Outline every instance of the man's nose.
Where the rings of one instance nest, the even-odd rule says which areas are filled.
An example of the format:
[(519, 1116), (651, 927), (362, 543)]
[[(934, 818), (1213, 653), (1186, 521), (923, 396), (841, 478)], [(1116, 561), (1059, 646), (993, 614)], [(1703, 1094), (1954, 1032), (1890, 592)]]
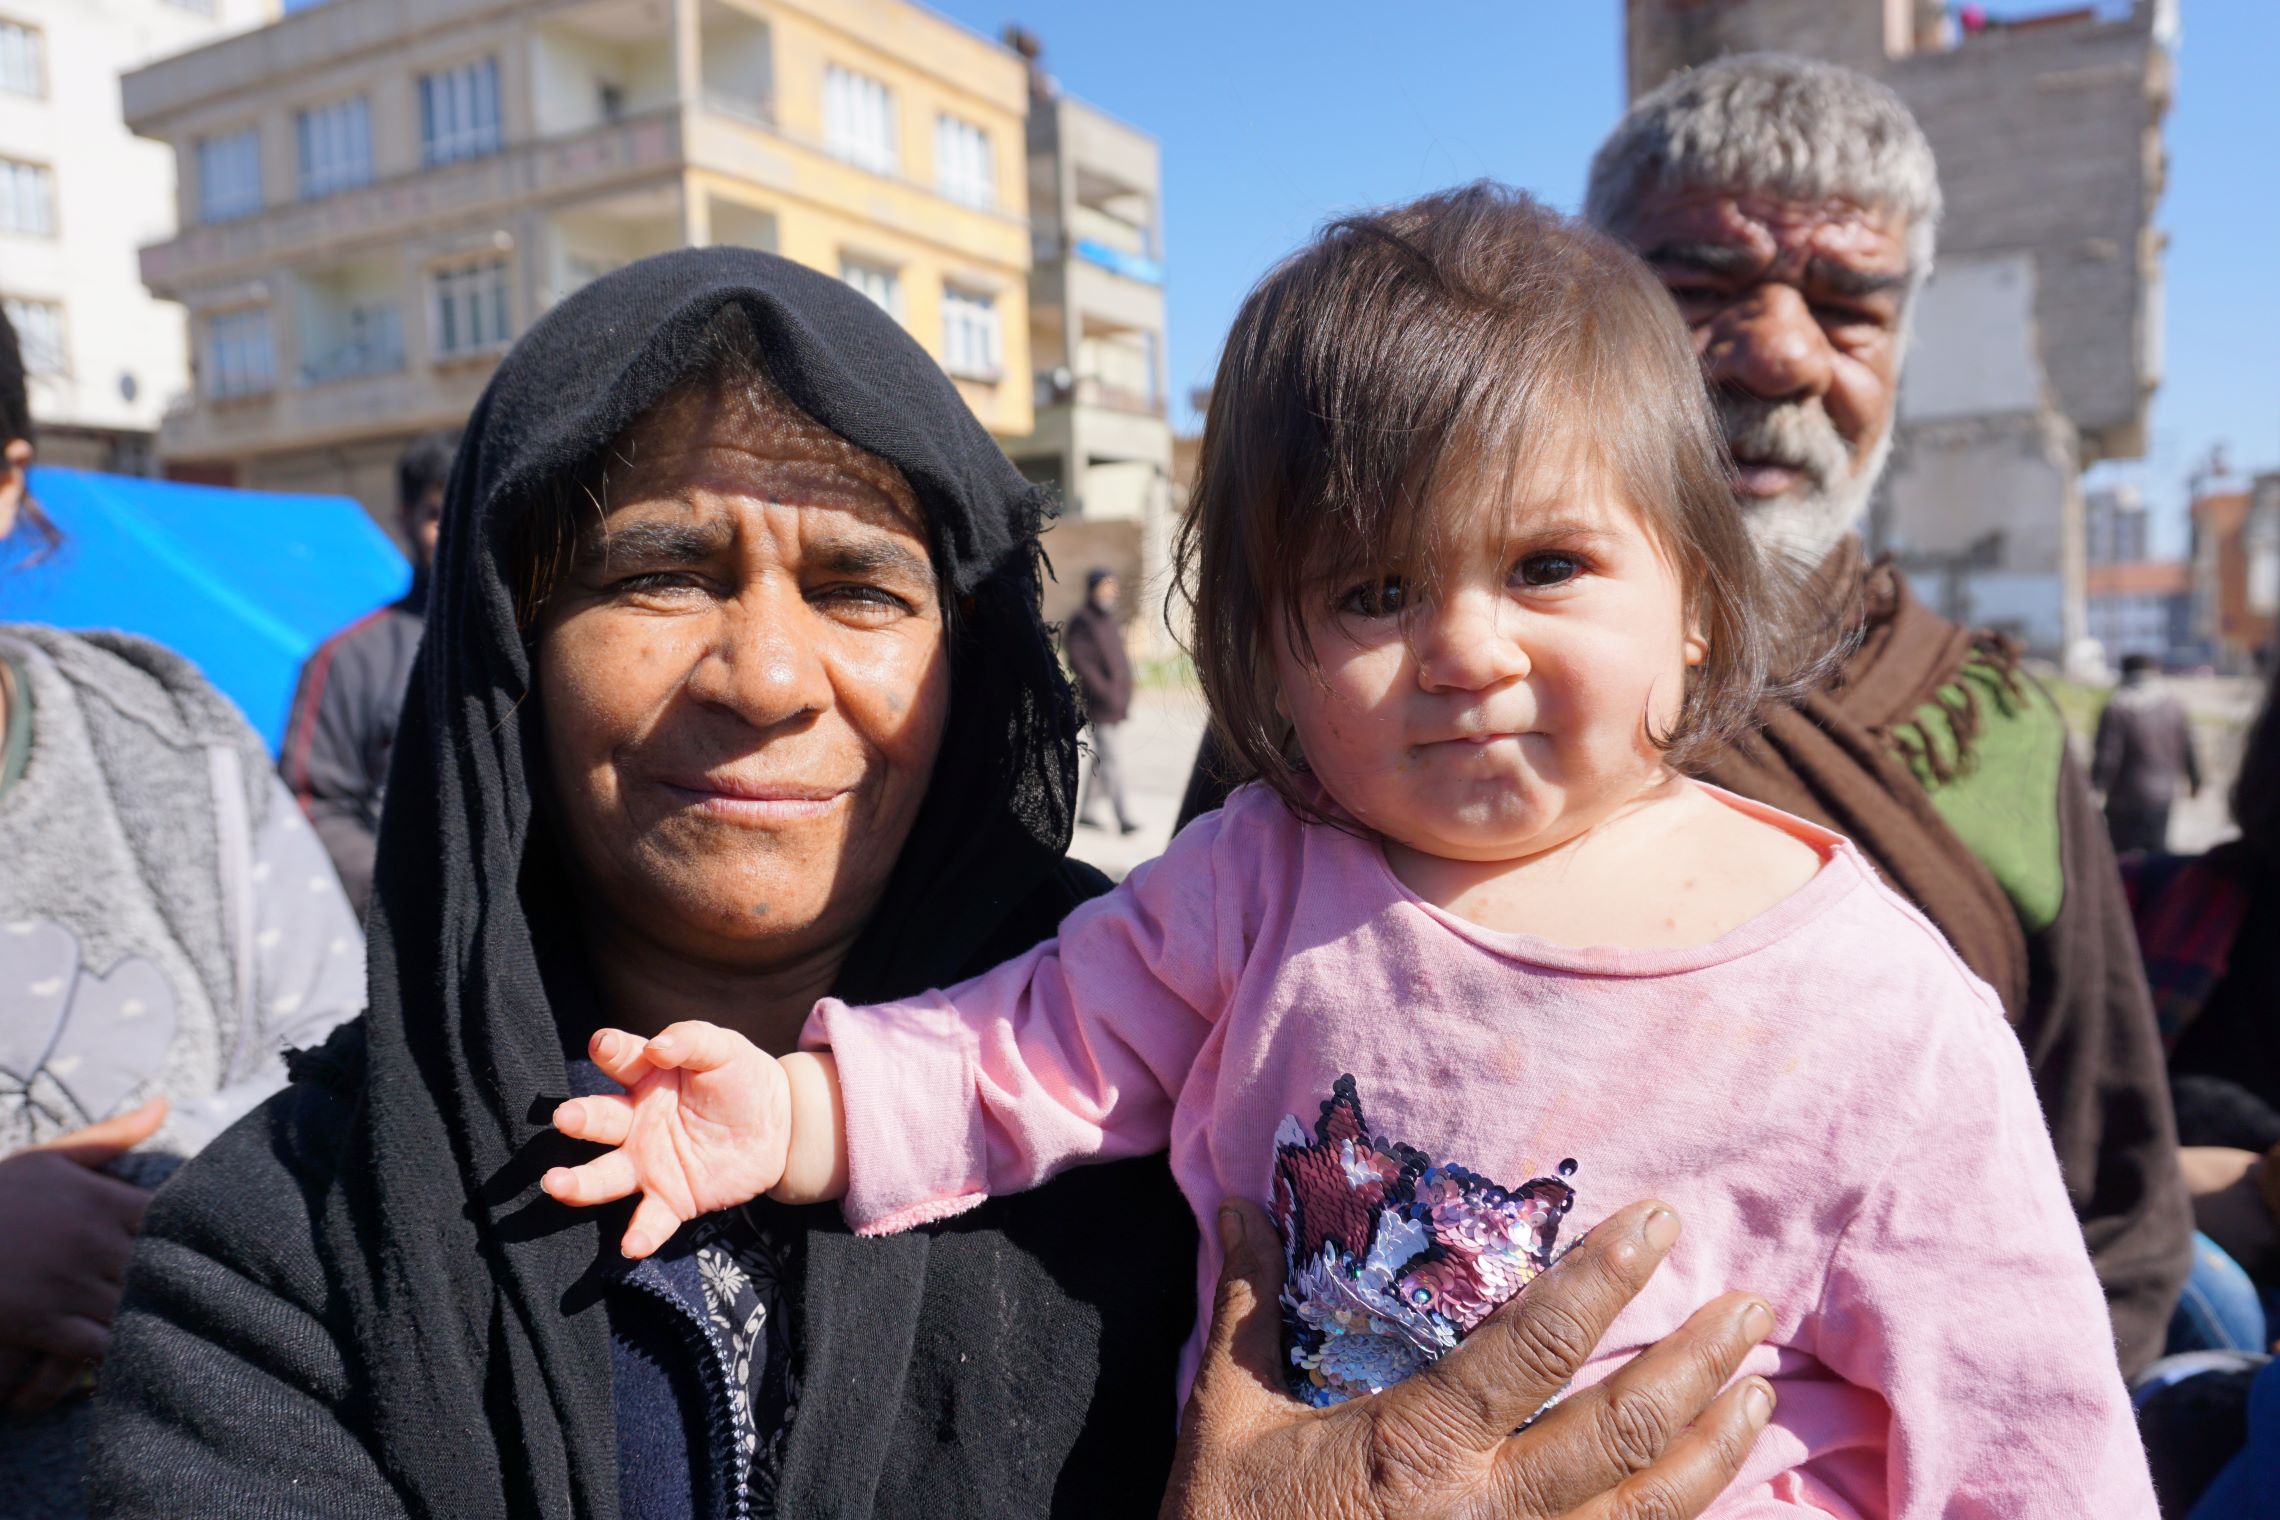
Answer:
[(1417, 658), (1420, 683), (1427, 690), (1481, 690), (1527, 674), (1532, 665), (1519, 634), (1520, 614), (1504, 597), (1485, 590), (1468, 590), (1435, 601), (1412, 619), (1409, 632)]
[(808, 717), (831, 706), (832, 688), (823, 654), (814, 635), (814, 614), (797, 591), (759, 589), (725, 603), (708, 652), (690, 680), (690, 694), (703, 703), (732, 713), (756, 729), (769, 729)]
[(1702, 356), (1706, 377), (1714, 387), (1727, 384), (1765, 401), (1802, 400), (1826, 395), (1832, 381), (1833, 355), (1826, 336), (1802, 293), (1792, 285), (1771, 282), (1758, 286), (1725, 308), (1715, 319)]

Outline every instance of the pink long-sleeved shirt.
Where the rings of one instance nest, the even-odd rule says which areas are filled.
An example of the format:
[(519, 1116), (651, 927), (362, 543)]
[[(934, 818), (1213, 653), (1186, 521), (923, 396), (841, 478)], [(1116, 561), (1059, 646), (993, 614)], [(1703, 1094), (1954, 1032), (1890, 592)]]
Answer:
[[(1267, 1203), (1286, 1115), (1311, 1130), (1340, 1076), (1352, 1074), (1369, 1131), (1512, 1187), (1576, 1161), (1563, 1241), (1642, 1196), (1671, 1202), (1687, 1224), (1667, 1262), (1616, 1322), (1578, 1383), (1597, 1382), (1719, 1292), (1745, 1287), (1766, 1297), (1778, 1323), (1745, 1366), (1777, 1384), (1778, 1411), (1715, 1515), (1826, 1513), (1846, 1516), (2149, 1517), (2157, 1513), (2094, 1277), (2063, 1187), (2024, 1060), (1996, 1002), (1923, 918), (1880, 884), (1849, 842), (1788, 815), (1716, 794), (1814, 846), (1825, 865), (1800, 892), (1710, 945), (1679, 949), (1572, 948), (1474, 926), (1407, 891), (1373, 842), (1301, 820), (1256, 785), (1181, 833), (1164, 855), (1064, 921), (1059, 938), (960, 987), (890, 1007), (818, 1006), (805, 1043), (835, 1052), (848, 1116), (850, 1224), (872, 1234), (905, 1228), (1035, 1184), (1068, 1165), (1163, 1149), (1200, 1220), (1233, 1193)], [(1208, 1225), (1198, 1265), (1199, 1319), (1208, 1317), (1220, 1261)], [(1182, 1365), (1183, 1397), (1205, 1332), (1200, 1322)]]

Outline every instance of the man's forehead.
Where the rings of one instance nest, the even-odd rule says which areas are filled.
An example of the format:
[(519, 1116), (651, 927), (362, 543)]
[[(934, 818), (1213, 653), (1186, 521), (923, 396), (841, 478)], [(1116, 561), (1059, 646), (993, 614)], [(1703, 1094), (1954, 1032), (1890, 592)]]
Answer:
[(1903, 217), (1883, 208), (1866, 206), (1839, 198), (1793, 200), (1771, 192), (1704, 188), (1669, 191), (1642, 205), (1627, 227), (1633, 245), (1652, 260), (1664, 246), (1694, 244), (1715, 246), (1767, 266), (1801, 258), (1836, 262), (1853, 268), (1901, 271), (1907, 265), (1907, 225)]

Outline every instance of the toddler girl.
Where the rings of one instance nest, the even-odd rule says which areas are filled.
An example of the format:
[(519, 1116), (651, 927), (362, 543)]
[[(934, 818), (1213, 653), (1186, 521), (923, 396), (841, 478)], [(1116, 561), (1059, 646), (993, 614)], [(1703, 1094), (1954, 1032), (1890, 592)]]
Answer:
[[(799, 1053), (779, 1061), (712, 1025), (677, 1025), (648, 1043), (604, 1030), (595, 1052), (633, 1093), (565, 1103), (560, 1129), (620, 1149), (546, 1179), (556, 1198), (594, 1204), (641, 1191), (624, 1249), (646, 1255), (683, 1221), (767, 1191), (792, 1202), (837, 1197), (858, 1231), (898, 1231), (1038, 1183), (1065, 1165), (1168, 1150), (1200, 1219), (1236, 1192), (1266, 1203), (1283, 1231), (1291, 1388), (1317, 1404), (1380, 1390), (1445, 1351), (1615, 1205), (1652, 1194), (1680, 1209), (1689, 1232), (1584, 1371), (1593, 1382), (1731, 1286), (1763, 1293), (1777, 1324), (1749, 1366), (1777, 1386), (1779, 1409), (1719, 1514), (2146, 1516), (2155, 1512), (2100, 1300), (2019, 1049), (1992, 995), (1839, 835), (1682, 778), (1679, 768), (1740, 733), (1763, 694), (1777, 612), (1729, 492), (1717, 432), (1684, 328), (1652, 274), (1602, 237), (1515, 194), (1479, 186), (1340, 224), (1261, 283), (1239, 315), (1217, 378), (1183, 556), (1212, 719), (1260, 777), (1030, 953), (960, 987), (893, 1007), (818, 1006)], [(1207, 1316), (1219, 1253), (1206, 1228), (1197, 1281)]]

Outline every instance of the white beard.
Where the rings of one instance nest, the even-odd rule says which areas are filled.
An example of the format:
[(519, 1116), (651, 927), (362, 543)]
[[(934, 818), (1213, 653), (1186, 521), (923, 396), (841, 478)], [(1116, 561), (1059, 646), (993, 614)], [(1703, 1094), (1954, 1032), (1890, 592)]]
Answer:
[(1741, 503), (1746, 527), (1769, 562), (1801, 581), (1816, 571), (1846, 535), (1860, 530), (1877, 484), (1888, 461), (1896, 429), (1890, 425), (1857, 470), (1843, 482), (1823, 490), (1808, 486), (1771, 500)]

